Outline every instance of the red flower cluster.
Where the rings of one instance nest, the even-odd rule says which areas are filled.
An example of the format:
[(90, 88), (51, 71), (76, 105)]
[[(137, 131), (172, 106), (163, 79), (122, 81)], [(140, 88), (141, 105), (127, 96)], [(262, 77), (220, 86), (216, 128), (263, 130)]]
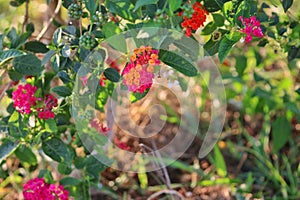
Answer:
[(253, 38), (252, 36), (259, 37), (257, 38), (262, 38), (263, 36), (262, 30), (260, 26), (260, 21), (255, 18), (257, 17), (253, 16), (249, 17), (251, 18), (243, 18), (243, 16), (240, 16), (238, 19), (241, 21), (244, 26), (244, 28), (240, 31), (246, 34), (246, 38), (245, 39), (246, 43), (250, 43), (251, 42)]
[(161, 63), (158, 59), (158, 50), (154, 50), (151, 46), (145, 47), (146, 46), (142, 46), (139, 48), (134, 50), (134, 54), (130, 57), (130, 61), (123, 70), (122, 75), (124, 77), (123, 84), (127, 86), (129, 90), (129, 91), (134, 92), (144, 93), (146, 89), (150, 88), (152, 86), (154, 75), (154, 65), (158, 65)]
[(24, 183), (23, 192), (24, 200), (68, 200), (69, 194), (69, 193), (67, 190), (66, 191), (62, 185), (56, 186), (55, 184), (51, 184), (45, 183), (45, 182), (43, 178), (36, 178), (29, 180), (25, 185)]
[(24, 114), (30, 114), (35, 107), (39, 115), (38, 116), (39, 118), (44, 119), (54, 118), (55, 116), (54, 112), (52, 111), (53, 107), (57, 107), (58, 105), (57, 100), (54, 96), (50, 94), (46, 94), (43, 103), (42, 107), (37, 107), (37, 103), (41, 102), (41, 98), (36, 98), (35, 93), (37, 89), (37, 87), (27, 83), (26, 85), (19, 85), (17, 89), (12, 93), (12, 98), (14, 102), (14, 106), (19, 113)]
[(121, 142), (119, 139), (115, 139), (115, 143), (117, 147), (121, 149), (126, 151), (131, 149), (129, 148), (131, 147), (127, 146), (128, 145), (124, 142)]
[(30, 114), (31, 112), (31, 108), (36, 105), (36, 103), (38, 99), (34, 96), (37, 89), (37, 87), (30, 84), (25, 84), (27, 85), (19, 85), (17, 89), (12, 94), (12, 98), (14, 101), (14, 106), (20, 113), (25, 114)]
[(98, 119), (93, 119), (90, 123), (90, 125), (91, 127), (96, 129), (98, 132), (103, 134), (106, 135), (106, 133), (111, 129), (107, 127), (106, 127), (101, 123), (100, 122)]
[(46, 94), (44, 99), (44, 103), (43, 107), (36, 109), (38, 110), (38, 114), (39, 118), (44, 119), (54, 118), (55, 116), (54, 112), (52, 111), (53, 107), (57, 107), (58, 105), (57, 99), (52, 95), (50, 94)]
[[(203, 6), (200, 2), (197, 2), (192, 5), (193, 12), (191, 18), (186, 17), (188, 16), (183, 16), (184, 21), (181, 24), (182, 27), (185, 28), (185, 33), (187, 37), (190, 37), (192, 33), (196, 31), (199, 27), (204, 26), (204, 22), (206, 21), (206, 15), (210, 14), (209, 13)], [(180, 16), (185, 13), (184, 12), (183, 10), (183, 12), (179, 13)]]

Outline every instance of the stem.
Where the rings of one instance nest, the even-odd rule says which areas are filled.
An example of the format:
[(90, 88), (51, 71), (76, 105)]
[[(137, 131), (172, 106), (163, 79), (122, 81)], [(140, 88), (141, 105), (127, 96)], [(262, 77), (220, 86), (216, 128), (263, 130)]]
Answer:
[(26, 25), (27, 25), (29, 16), (29, 0), (26, 0), (25, 7), (24, 22), (23, 20), (22, 27), (22, 33), (24, 33)]
[(62, 0), (58, 0), (58, 2), (54, 12), (49, 20), (47, 24), (41, 31), (37, 37), (37, 41), (41, 41), (40, 40), (44, 35), (47, 31), (52, 23), (54, 19), (59, 12), (61, 8), (62, 2)]

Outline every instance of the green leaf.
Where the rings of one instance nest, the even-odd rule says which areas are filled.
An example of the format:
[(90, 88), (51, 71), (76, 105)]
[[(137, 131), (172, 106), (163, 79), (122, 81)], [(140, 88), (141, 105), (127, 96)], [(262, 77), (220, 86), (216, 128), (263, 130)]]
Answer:
[(120, 75), (116, 69), (112, 68), (109, 68), (105, 69), (103, 73), (104, 73), (105, 77), (109, 80), (113, 82), (118, 82), (120, 79)]
[(96, 4), (100, 1), (90, 0), (85, 0), (85, 4), (87, 9), (90, 13), (92, 15), (96, 13), (97, 7), (98, 5)]
[(63, 163), (59, 163), (58, 166), (58, 171), (60, 174), (64, 174), (67, 175), (71, 173), (72, 171), (71, 164), (69, 161), (68, 163), (62, 162)]
[(203, 47), (204, 47), (204, 48), (208, 54), (209, 55), (211, 56), (216, 54), (218, 51), (220, 45), (221, 39), (220, 39), (216, 41), (213, 40), (213, 35), (210, 40), (206, 43), (205, 43)]
[(290, 137), (291, 135), (291, 125), (288, 119), (284, 116), (281, 116), (277, 118), (276, 119), (272, 124), (272, 129), (273, 147), (273, 152), (278, 152), (286, 143)]
[(54, 33), (53, 37), (53, 41), (55, 45), (59, 45), (61, 43), (62, 37), (62, 28), (58, 28)]
[(59, 71), (57, 74), (57, 76), (64, 82), (62, 83), (66, 83), (64, 84), (71, 82), (71, 79), (69, 75), (64, 71)]
[(211, 34), (216, 30), (217, 26), (214, 22), (209, 22), (203, 29), (201, 32), (202, 35), (210, 35)]
[(25, 43), (25, 49), (34, 53), (45, 53), (49, 50), (46, 46), (46, 45), (40, 42), (36, 41), (32, 41)]
[(195, 68), (193, 64), (181, 56), (173, 52), (161, 49), (159, 51), (159, 59), (166, 64), (180, 72), (187, 76), (195, 76), (198, 74), (198, 70)]
[(61, 182), (59, 183), (65, 186), (69, 186), (78, 185), (80, 182), (81, 181), (77, 179), (72, 177), (65, 177), (59, 180), (61, 181), (58, 182)]
[(181, 4), (182, 4), (182, 0), (168, 0), (169, 4), (170, 10), (173, 12), (180, 8)]
[(0, 146), (0, 163), (2, 163), (2, 160), (6, 159), (6, 157), (7, 157), (18, 147), (18, 143), (14, 143), (14, 142), (8, 139), (4, 139), (3, 138), (2, 143)]
[(24, 145), (22, 145), (18, 147), (15, 152), (14, 152), (18, 159), (23, 163), (27, 163), (32, 166), (36, 165), (37, 164), (37, 160), (36, 155), (32, 152), (31, 148), (28, 147)]
[(238, 56), (236, 59), (236, 63), (235, 67), (237, 72), (239, 76), (243, 76), (243, 74), (247, 66), (247, 58), (244, 56)]
[(3, 50), (3, 40), (5, 36), (6, 35), (2, 34), (0, 36), (0, 52), (4, 51)]
[(227, 175), (227, 171), (225, 161), (223, 156), (217, 144), (216, 146), (215, 144), (214, 148), (215, 164), (216, 169), (219, 176), (224, 177)]
[(100, 172), (104, 171), (106, 168), (107, 167), (103, 164), (97, 159), (93, 156), (89, 156), (86, 160), (86, 171), (89, 177), (91, 177), (91, 180), (94, 182), (99, 182), (100, 176)]
[(50, 59), (54, 56), (55, 52), (56, 51), (51, 50), (47, 52), (44, 56), (42, 60), (41, 65), (43, 66), (50, 61)]
[(118, 34), (121, 33), (121, 29), (114, 23), (112, 22), (108, 22), (110, 23), (106, 23), (103, 27), (102, 30), (106, 38), (108, 38)]
[(70, 154), (64, 142), (58, 138), (54, 137), (55, 138), (48, 139), (43, 141), (42, 144), (42, 148), (45, 154), (47, 155), (54, 160), (58, 162), (65, 162), (70, 160)]
[(16, 81), (21, 80), (23, 77), (23, 75), (13, 70), (9, 70), (8, 73), (9, 76), (11, 80)]
[(16, 57), (13, 62), (13, 65), (16, 71), (22, 74), (27, 75), (36, 75), (40, 74), (43, 70), (43, 67), (41, 66), (41, 62), (35, 55), (31, 54), (26, 54), (28, 55), (24, 55)]
[(72, 93), (72, 92), (68, 87), (64, 86), (59, 86), (52, 88), (52, 91), (62, 97), (66, 97), (71, 95)]
[(241, 16), (248, 18), (250, 17), (250, 6), (248, 2), (249, 1), (242, 1), (237, 10), (235, 17), (235, 21), (240, 27), (242, 24), (243, 23), (239, 20), (237, 19)]
[[(119, 35), (114, 35), (114, 36), (107, 39), (104, 41), (106, 42), (112, 46), (112, 47), (121, 52), (125, 53), (127, 50), (126, 40), (124, 35), (122, 34), (117, 34)], [(116, 28), (119, 29), (119, 27)], [(115, 32), (120, 32), (118, 31), (117, 31)]]
[(220, 27), (224, 25), (225, 18), (220, 14), (212, 14), (214, 21), (214, 22), (216, 25), (216, 26)]
[(135, 7), (133, 11), (134, 12), (138, 11), (136, 10), (143, 6), (153, 4), (157, 4), (158, 0), (137, 0), (136, 5), (135, 3)]
[(21, 51), (14, 49), (8, 49), (10, 50), (6, 50), (1, 53), (0, 58), (0, 66), (1, 66), (8, 61), (13, 58), (24, 55)]
[(134, 6), (131, 2), (130, 0), (106, 0), (105, 3), (106, 7), (109, 11), (110, 12), (114, 14), (118, 15), (123, 18), (130, 21), (134, 22), (135, 19), (137, 19), (137, 15), (133, 12)]
[(106, 87), (99, 87), (97, 90), (96, 95), (96, 99), (95, 108), (101, 111), (102, 112), (104, 112), (104, 107), (108, 99), (108, 93)]
[(142, 94), (138, 92), (134, 93), (130, 93), (130, 98), (129, 98), (131, 103), (134, 103), (143, 98), (148, 94), (149, 90), (150, 89), (146, 89)]
[(282, 0), (282, 2), (281, 2), (284, 9), (284, 12), (288, 12), (286, 11), (292, 6), (293, 2), (293, 0)]
[(220, 61), (220, 63), (223, 63), (226, 57), (232, 48), (233, 46), (236, 42), (231, 40), (226, 37), (225, 37), (221, 40), (219, 48), (219, 52), (218, 57)]
[(54, 119), (49, 119), (45, 120), (45, 131), (52, 133), (57, 132), (57, 127), (56, 123)]
[(230, 1), (226, 2), (223, 6), (223, 13), (224, 15), (231, 24), (233, 21), (233, 17), (232, 17), (234, 6), (232, 1)]
[(40, 178), (44, 178), (46, 183), (50, 183), (48, 184), (54, 183), (54, 181), (51, 171), (50, 171), (46, 169), (43, 169), (39, 172), (38, 177)]

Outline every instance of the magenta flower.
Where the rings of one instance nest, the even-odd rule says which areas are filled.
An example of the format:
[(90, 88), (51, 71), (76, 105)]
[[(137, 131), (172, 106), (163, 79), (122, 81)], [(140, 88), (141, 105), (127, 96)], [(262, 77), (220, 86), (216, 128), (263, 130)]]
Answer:
[(37, 89), (37, 87), (27, 83), (26, 85), (19, 85), (17, 89), (12, 93), (12, 98), (14, 102), (14, 106), (16, 109), (18, 111), (23, 114), (30, 114), (31, 112), (31, 108), (36, 105), (36, 101), (39, 99), (34, 96)]
[(23, 192), (24, 200), (68, 200), (69, 194), (69, 193), (67, 190), (66, 191), (62, 185), (57, 186), (54, 184), (49, 184), (45, 182), (43, 178), (36, 178), (29, 180), (23, 187)]
[(257, 17), (253, 16), (249, 17), (251, 18), (243, 18), (243, 16), (240, 16), (238, 19), (241, 21), (244, 26), (244, 28), (240, 31), (242, 32), (246, 34), (246, 35), (245, 39), (246, 43), (250, 43), (252, 41), (253, 37), (254, 36), (260, 38), (264, 37), (263, 36), (262, 30), (260, 26), (260, 21), (255, 18)]
[(50, 94), (46, 94), (44, 99), (44, 103), (43, 107), (37, 109), (38, 113), (38, 117), (41, 119), (47, 119), (54, 118), (55, 116), (54, 112), (52, 111), (53, 107), (57, 107), (58, 105), (57, 99), (52, 95)]

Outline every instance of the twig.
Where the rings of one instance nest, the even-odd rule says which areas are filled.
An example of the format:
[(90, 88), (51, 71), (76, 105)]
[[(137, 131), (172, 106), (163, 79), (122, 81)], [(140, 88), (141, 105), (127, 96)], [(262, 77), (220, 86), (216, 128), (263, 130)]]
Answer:
[(151, 200), (161, 195), (162, 194), (166, 194), (175, 195), (179, 197), (179, 198), (183, 200), (185, 199), (182, 194), (181, 194), (175, 190), (163, 190), (159, 191), (153, 194), (149, 197), (148, 196), (147, 200)]
[(10, 86), (12, 82), (11, 80), (9, 83), (8, 82), (0, 95), (0, 100), (3, 98), (6, 92)]
[(170, 189), (171, 189), (171, 183), (170, 178), (168, 174), (167, 170), (164, 164), (163, 163), (162, 158), (160, 154), (157, 150), (157, 147), (152, 137), (151, 142), (153, 147), (155, 151), (154, 152), (158, 159), (162, 168), (166, 181), (167, 188)]
[(41, 31), (37, 37), (37, 41), (39, 41), (47, 31), (52, 23), (53, 21), (53, 20), (59, 12), (61, 8), (62, 2), (62, 0), (58, 0), (58, 2), (53, 14), (52, 15), (47, 24)]
[(29, 15), (29, 0), (26, 0), (25, 7), (24, 22), (23, 20), (22, 27), (22, 33), (24, 33), (25, 29), (26, 26), (28, 21)]

